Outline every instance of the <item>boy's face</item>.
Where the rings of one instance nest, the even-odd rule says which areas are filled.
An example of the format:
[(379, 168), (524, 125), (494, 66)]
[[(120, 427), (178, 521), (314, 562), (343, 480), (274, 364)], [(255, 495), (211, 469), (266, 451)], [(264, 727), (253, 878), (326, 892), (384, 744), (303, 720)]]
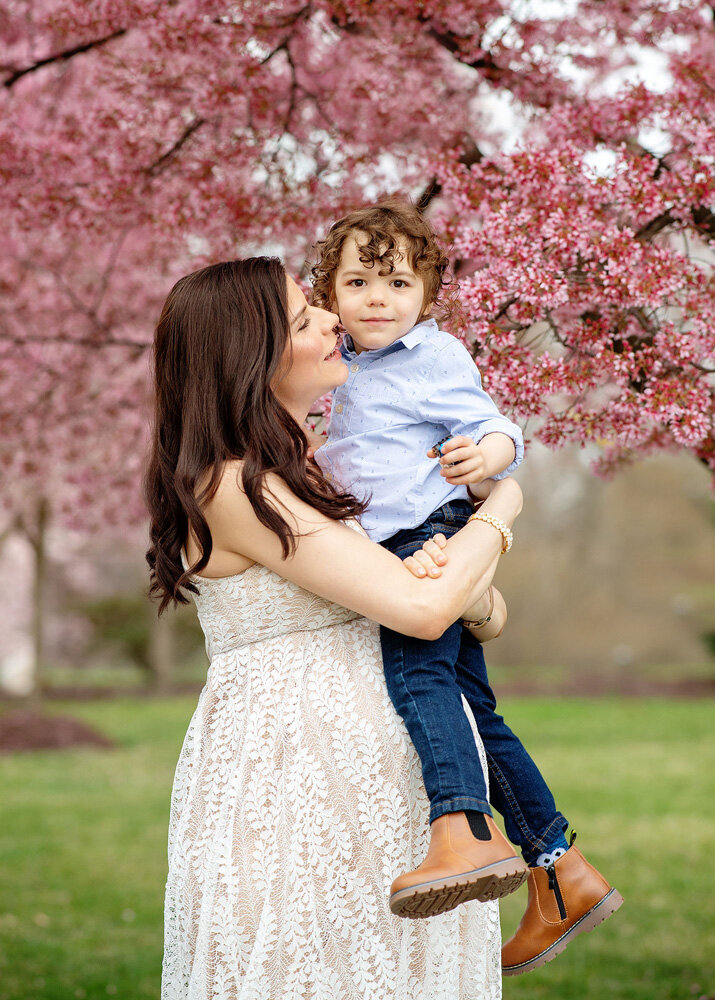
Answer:
[(424, 301), (424, 281), (409, 265), (406, 247), (400, 246), (402, 258), (396, 261), (393, 273), (381, 275), (383, 269), (378, 261), (372, 267), (360, 261), (359, 248), (370, 240), (366, 233), (358, 232), (346, 238), (338, 268), (334, 278), (335, 305), (343, 326), (350, 335), (357, 353), (386, 347), (398, 340), (414, 326), (428, 306)]

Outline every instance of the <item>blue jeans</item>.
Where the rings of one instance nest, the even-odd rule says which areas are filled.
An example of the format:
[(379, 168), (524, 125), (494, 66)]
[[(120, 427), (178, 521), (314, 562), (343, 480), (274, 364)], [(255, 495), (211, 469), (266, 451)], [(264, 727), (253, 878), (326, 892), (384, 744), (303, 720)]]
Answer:
[[(398, 713), (403, 718), (421, 761), (425, 786), (430, 802), (430, 823), (445, 813), (470, 810), (491, 814), (486, 785), (471, 728), (462, 704), (463, 693), (472, 711), (486, 751), (492, 803), (503, 816), (508, 838), (521, 849), (526, 863), (533, 863), (540, 853), (560, 841), (568, 824), (562, 813), (557, 812), (552, 794), (532, 758), (496, 710), (496, 700), (489, 683), (481, 644), (457, 621), (437, 641), (414, 639), (381, 626), (381, 640), (385, 675), (389, 694)], [(426, 540), (441, 531), (447, 538), (463, 527), (474, 508), (464, 499), (445, 504), (417, 528), (403, 530), (381, 544), (403, 559), (418, 550)]]

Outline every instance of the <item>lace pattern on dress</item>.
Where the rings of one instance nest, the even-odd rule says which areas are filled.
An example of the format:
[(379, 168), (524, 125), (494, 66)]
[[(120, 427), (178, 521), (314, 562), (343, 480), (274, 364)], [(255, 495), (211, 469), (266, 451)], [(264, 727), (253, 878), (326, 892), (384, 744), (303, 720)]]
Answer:
[[(306, 591), (256, 564), (238, 576), (214, 580), (195, 578), (200, 592), (194, 597), (211, 661), (206, 682), (185, 739), (176, 772), (171, 805), (162, 1000), (497, 1000), (501, 995), (500, 936), (497, 903), (473, 903), (430, 920), (403, 920), (391, 915), (387, 901), (390, 884), (396, 875), (421, 863), (428, 843), (428, 807), (416, 753), (388, 697), (383, 677), (377, 625)], [(483, 749), (477, 737), (482, 766), (486, 770)]]

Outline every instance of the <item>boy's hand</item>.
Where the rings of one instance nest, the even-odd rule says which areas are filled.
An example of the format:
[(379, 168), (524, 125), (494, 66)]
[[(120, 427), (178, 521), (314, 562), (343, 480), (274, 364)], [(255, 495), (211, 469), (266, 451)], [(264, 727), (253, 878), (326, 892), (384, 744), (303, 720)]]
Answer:
[(422, 548), (404, 560), (404, 566), (415, 576), (419, 578), (438, 578), (441, 574), (441, 567), (447, 563), (447, 556), (444, 550), (448, 541), (440, 532), (424, 543)]
[(450, 485), (456, 485), (477, 484), (488, 478), (487, 459), (482, 449), (470, 438), (463, 436), (456, 436), (434, 446), (426, 453), (429, 458), (438, 458), (442, 467), (441, 474)]

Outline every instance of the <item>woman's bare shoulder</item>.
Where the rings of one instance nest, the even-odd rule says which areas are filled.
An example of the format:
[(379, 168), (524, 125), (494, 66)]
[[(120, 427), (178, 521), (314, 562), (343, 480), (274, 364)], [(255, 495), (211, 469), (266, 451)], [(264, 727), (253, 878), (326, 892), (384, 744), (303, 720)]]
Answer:
[[(219, 475), (217, 484), (210, 497), (201, 504), (206, 517), (220, 518), (224, 516), (246, 518), (250, 521), (256, 518), (255, 512), (244, 488), (242, 476), (244, 463), (242, 459), (233, 459), (224, 463)], [(285, 491), (285, 484), (278, 476), (270, 473), (264, 476), (264, 487), (269, 491), (279, 483)], [(201, 497), (201, 491), (210, 485), (211, 471), (207, 470), (197, 483), (197, 495)]]
[[(201, 574), (212, 579), (239, 574), (257, 561), (241, 553), (241, 537), (250, 527), (250, 522), (256, 516), (243, 488), (241, 478), (243, 462), (239, 458), (225, 463), (221, 470), (217, 486), (211, 497), (202, 504), (202, 511), (212, 535), (213, 546), (209, 562)], [(200, 476), (196, 484), (198, 497), (210, 485), (211, 473), (210, 468)], [(187, 543), (187, 555), (191, 563), (198, 558), (198, 544), (191, 536)]]
[[(213, 515), (219, 521), (227, 520), (232, 524), (238, 522), (247, 527), (251, 524), (258, 528), (260, 522), (245, 491), (242, 480), (243, 463), (240, 459), (225, 463), (216, 491), (205, 509), (207, 515), (211, 506)], [(264, 497), (272, 506), (276, 507), (291, 526), (297, 528), (298, 522), (306, 522), (314, 526), (333, 522), (296, 495), (282, 477), (274, 472), (268, 472), (263, 475), (262, 492)]]
[[(219, 473), (217, 483), (210, 498), (203, 503), (206, 510), (219, 499), (222, 503), (230, 499), (233, 492), (237, 492), (245, 497), (242, 484), (242, 477), (243, 459), (233, 459), (224, 463)], [(200, 498), (202, 492), (210, 485), (213, 473), (213, 469), (206, 469), (197, 481), (197, 494)]]

